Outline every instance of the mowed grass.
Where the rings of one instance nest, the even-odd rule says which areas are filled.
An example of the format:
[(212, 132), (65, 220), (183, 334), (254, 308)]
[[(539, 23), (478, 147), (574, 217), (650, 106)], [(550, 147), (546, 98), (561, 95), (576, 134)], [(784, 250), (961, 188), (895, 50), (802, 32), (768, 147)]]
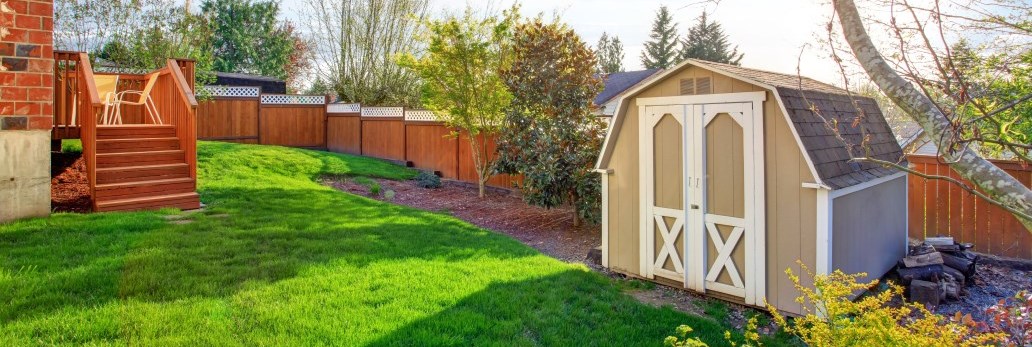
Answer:
[(714, 320), (641, 304), (622, 292), (614, 281), (579, 266), (556, 261), (506, 236), (479, 229), (449, 216), (406, 208), (332, 190), (316, 182), (321, 175), (343, 175), (408, 180), (415, 171), (373, 159), (288, 148), (201, 142), (199, 148), (200, 193), (207, 208), (198, 214), (171, 211), (90, 214), (63, 214), (0, 225), (0, 346), (47, 345), (274, 346), (342, 345), (347, 346), (501, 345), (516, 346), (658, 345), (678, 324), (690, 324), (709, 342), (722, 345), (724, 327)]

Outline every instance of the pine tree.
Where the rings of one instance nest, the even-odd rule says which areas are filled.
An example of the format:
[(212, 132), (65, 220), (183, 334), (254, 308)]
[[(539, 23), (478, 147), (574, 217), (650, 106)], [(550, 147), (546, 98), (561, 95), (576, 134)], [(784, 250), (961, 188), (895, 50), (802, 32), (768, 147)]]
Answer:
[(738, 53), (737, 46), (731, 48), (727, 36), (723, 31), (719, 23), (715, 21), (708, 21), (706, 13), (704, 11), (699, 18), (697, 24), (689, 29), (688, 35), (681, 42), (682, 46), (680, 54), (680, 60), (691, 58), (715, 62), (735, 65), (739, 65), (744, 54)]
[(596, 54), (598, 58), (598, 65), (597, 69), (599, 73), (611, 73), (624, 71), (622, 63), (624, 56), (622, 43), (617, 36), (610, 37), (604, 32), (598, 42), (596, 49)]
[(645, 43), (645, 49), (641, 54), (642, 63), (647, 69), (658, 68), (667, 69), (679, 61), (678, 52), (674, 49), (677, 42), (677, 24), (673, 22), (669, 12), (666, 6), (661, 6), (653, 23), (650, 37), (651, 41)]

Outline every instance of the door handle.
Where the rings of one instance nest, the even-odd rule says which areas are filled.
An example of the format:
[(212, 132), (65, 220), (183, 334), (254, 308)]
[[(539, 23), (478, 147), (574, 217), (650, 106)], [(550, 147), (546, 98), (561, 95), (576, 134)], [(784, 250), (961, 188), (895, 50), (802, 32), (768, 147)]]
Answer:
[(695, 209), (699, 209), (699, 205), (695, 204), (691, 204), (690, 207), (690, 208), (694, 210)]

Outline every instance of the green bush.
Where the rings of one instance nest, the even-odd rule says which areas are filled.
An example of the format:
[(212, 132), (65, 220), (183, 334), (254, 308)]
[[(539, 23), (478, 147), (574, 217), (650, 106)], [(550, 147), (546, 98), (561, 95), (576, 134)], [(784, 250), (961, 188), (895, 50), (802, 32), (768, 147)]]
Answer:
[(424, 188), (440, 188), (442, 185), (441, 178), (431, 172), (421, 171), (416, 178), (417, 185)]

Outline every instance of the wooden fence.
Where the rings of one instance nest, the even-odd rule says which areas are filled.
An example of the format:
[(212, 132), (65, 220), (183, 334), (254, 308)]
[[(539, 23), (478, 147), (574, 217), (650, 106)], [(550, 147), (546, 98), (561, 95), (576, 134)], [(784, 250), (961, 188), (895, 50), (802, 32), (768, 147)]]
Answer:
[[(435, 172), (447, 179), (476, 183), (477, 176), (467, 135), (453, 136), (458, 133), (439, 122), (427, 111), (406, 110), (400, 107), (362, 107), (356, 104), (328, 104), (324, 96), (261, 94), (257, 87), (206, 87), (212, 97), (198, 106), (198, 139), (206, 140), (262, 144), (324, 149), (335, 152), (367, 156), (402, 162), (412, 167)], [(495, 175), (488, 181), (488, 185), (503, 188), (510, 188), (521, 179), (507, 175)], [(487, 143), (489, 153), (494, 151), (494, 139), (489, 137)]]
[[(1032, 259), (1032, 234), (1014, 217), (1006, 211), (979, 198), (946, 181), (924, 179), (915, 175), (909, 175), (909, 228), (911, 237), (920, 238), (931, 236), (951, 236), (960, 242), (970, 242), (975, 244), (975, 250), (980, 252), (1015, 258)], [(923, 173), (950, 177), (960, 179), (959, 175), (935, 156), (912, 155), (907, 158), (914, 168)], [(1014, 161), (993, 161), (996, 165), (1002, 168), (1027, 186), (1032, 186), (1032, 168), (1025, 167)]]

